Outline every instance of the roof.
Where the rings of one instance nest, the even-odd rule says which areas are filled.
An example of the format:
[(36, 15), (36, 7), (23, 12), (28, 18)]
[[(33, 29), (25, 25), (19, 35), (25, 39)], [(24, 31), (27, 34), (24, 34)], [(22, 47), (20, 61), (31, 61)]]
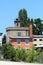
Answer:
[(11, 39), (21, 39), (19, 38), (27, 39), (31, 37), (27, 36), (29, 37), (20, 37), (16, 36), (18, 37), (8, 37)]
[(27, 27), (8, 27), (7, 26), (6, 31), (18, 30), (29, 30), (29, 28)]
[(33, 35), (33, 38), (43, 38), (43, 35)]
[[(21, 36), (17, 36), (15, 37), (10, 37), (10, 39), (19, 38), (31, 38), (30, 36), (23, 36), (25, 37)], [(32, 38), (38, 38), (43, 38), (43, 35), (33, 35)]]

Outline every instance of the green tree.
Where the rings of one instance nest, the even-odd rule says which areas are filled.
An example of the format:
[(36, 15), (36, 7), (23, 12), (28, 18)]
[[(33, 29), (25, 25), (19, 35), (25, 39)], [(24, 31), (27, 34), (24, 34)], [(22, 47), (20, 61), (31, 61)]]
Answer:
[(25, 49), (21, 48), (17, 48), (19, 49), (16, 49), (15, 60), (16, 61), (25, 61), (25, 55), (26, 57)]
[(3, 45), (3, 47), (2, 52), (5, 59), (9, 59), (12, 60), (13, 59), (15, 55), (14, 56), (15, 52), (13, 46), (10, 44), (7, 44)]
[(20, 10), (18, 16), (18, 17), (20, 21), (21, 27), (27, 27), (28, 24), (27, 21), (28, 18), (26, 8), (25, 10), (24, 8)]
[(34, 48), (34, 46), (31, 47), (31, 48), (27, 50), (26, 55), (26, 62), (36, 62), (38, 57), (38, 53), (37, 52)]
[(19, 58), (20, 53), (20, 49), (18, 49), (20, 48), (16, 49), (15, 57), (15, 61), (20, 61), (20, 56)]
[(26, 54), (26, 50), (22, 48), (20, 50), (20, 55), (19, 56), (21, 60), (21, 61), (25, 61)]
[(6, 42), (6, 35), (4, 35), (2, 39), (2, 44), (5, 44)]
[(40, 18), (35, 19), (31, 19), (28, 17), (26, 9), (24, 9), (24, 8), (20, 10), (18, 14), (18, 19), (19, 17), (21, 27), (28, 27), (30, 24), (31, 22), (33, 26), (33, 34), (36, 35), (41, 35), (43, 31), (43, 22), (42, 24), (43, 19), (42, 21)]
[(40, 18), (38, 18), (34, 20), (34, 24), (36, 25), (36, 33), (37, 35), (41, 35), (43, 30), (43, 26), (42, 21)]
[(34, 56), (33, 54), (34, 58), (33, 56), (33, 62), (37, 62), (38, 56), (38, 52), (34, 50), (34, 54), (33, 52)]
[(29, 49), (26, 54), (27, 54), (26, 57), (26, 62), (32, 62), (33, 57), (32, 56), (32, 50)]

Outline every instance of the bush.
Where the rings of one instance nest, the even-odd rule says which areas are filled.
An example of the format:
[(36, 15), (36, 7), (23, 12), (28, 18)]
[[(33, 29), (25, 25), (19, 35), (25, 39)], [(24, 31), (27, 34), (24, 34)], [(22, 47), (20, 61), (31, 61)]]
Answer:
[(41, 52), (38, 56), (38, 62), (43, 63), (43, 52)]
[(38, 53), (37, 53), (35, 49), (34, 51), (34, 46), (32, 47), (31, 48), (27, 50), (26, 57), (26, 62), (36, 62), (37, 61)]
[(25, 49), (21, 48), (20, 51), (20, 57), (21, 61), (25, 61), (26, 53)]
[(5, 44), (3, 47), (3, 52), (2, 52), (5, 59), (8, 59), (12, 61), (21, 61), (25, 60), (25, 49), (23, 49), (17, 48), (19, 49), (12, 48), (14, 47), (10, 44)]
[(42, 53), (40, 49), (35, 50), (34, 47), (35, 46), (33, 46), (27, 50), (22, 48), (16, 48), (18, 49), (12, 48), (14, 47), (10, 44), (5, 44), (2, 49), (4, 51), (2, 53), (4, 57), (4, 59), (8, 59), (12, 61), (19, 61), (32, 62), (43, 62), (43, 50)]
[(15, 51), (14, 53), (14, 49), (12, 45), (10, 44), (5, 44), (3, 47), (3, 52), (2, 52), (5, 59), (11, 59), (14, 55)]
[(25, 49), (20, 48), (22, 49), (20, 49), (19, 47), (17, 50), (16, 48), (15, 60), (16, 61), (24, 61), (25, 59), (25, 54), (26, 56), (25, 52)]
[(33, 54), (34, 58), (33, 56), (33, 62), (37, 62), (38, 56), (38, 55), (37, 51), (34, 51), (34, 56)]
[(15, 61), (20, 61), (19, 54), (20, 56), (20, 49), (16, 49), (15, 57)]
[(31, 62), (32, 60), (32, 56), (33, 58), (32, 53), (30, 49), (28, 51), (27, 49), (26, 58), (26, 62)]

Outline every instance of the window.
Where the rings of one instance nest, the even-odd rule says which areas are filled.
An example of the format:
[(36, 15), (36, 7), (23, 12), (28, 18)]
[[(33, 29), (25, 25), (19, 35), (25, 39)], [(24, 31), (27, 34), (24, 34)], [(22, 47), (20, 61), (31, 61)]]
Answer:
[(18, 32), (18, 36), (21, 36), (21, 32)]
[(34, 39), (34, 41), (37, 41), (37, 39)]
[(29, 43), (29, 39), (25, 39), (26, 44), (28, 44)]
[(42, 39), (39, 39), (39, 41), (42, 41)]
[(20, 39), (17, 39), (17, 43), (20, 44)]

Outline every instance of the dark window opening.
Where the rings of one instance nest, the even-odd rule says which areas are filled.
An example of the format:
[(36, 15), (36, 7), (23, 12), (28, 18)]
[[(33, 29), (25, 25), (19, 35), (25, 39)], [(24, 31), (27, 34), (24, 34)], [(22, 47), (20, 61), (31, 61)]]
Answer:
[(34, 41), (37, 41), (37, 39), (34, 39)]
[(42, 39), (39, 39), (39, 41), (42, 41)]

